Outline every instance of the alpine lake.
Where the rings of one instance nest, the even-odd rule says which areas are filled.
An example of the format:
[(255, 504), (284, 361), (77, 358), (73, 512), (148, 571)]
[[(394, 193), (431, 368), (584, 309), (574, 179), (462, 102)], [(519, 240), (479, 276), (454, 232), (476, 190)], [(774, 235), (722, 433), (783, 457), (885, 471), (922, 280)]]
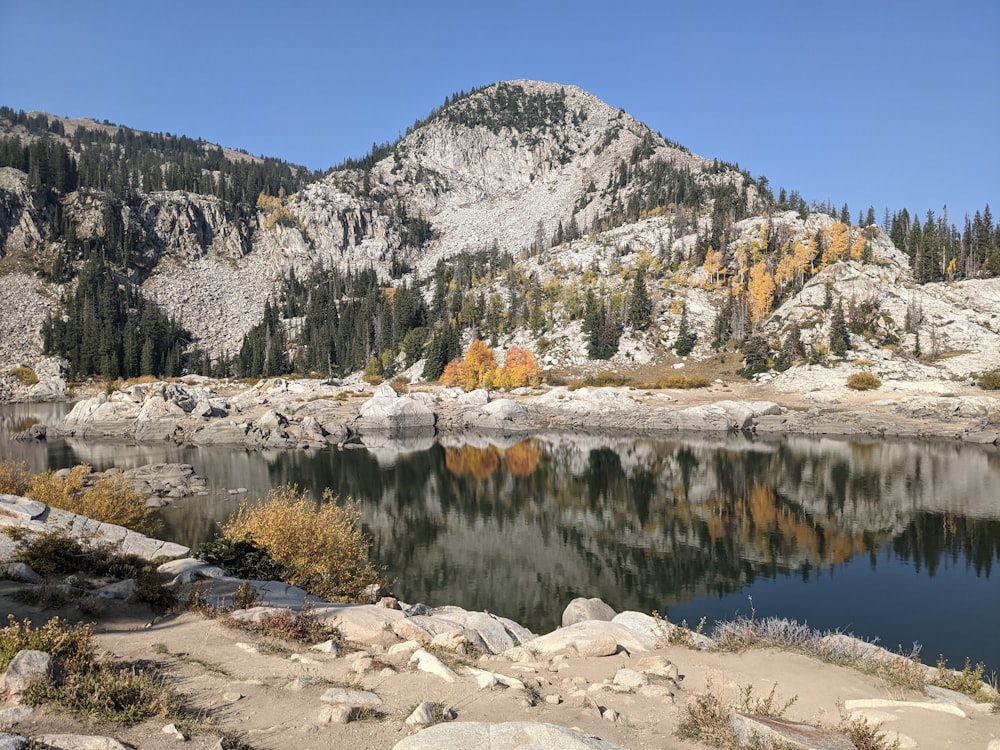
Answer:
[(738, 617), (786, 617), (817, 629), (847, 632), (908, 653), (918, 645), (923, 663), (934, 664), (942, 655), (953, 668), (984, 661), (988, 674), (1000, 668), (1000, 468), (1000, 448), (956, 442), (701, 433), (657, 438), (556, 433), (511, 437), (417, 435), (403, 439), (370, 439), (327, 449), (249, 452), (241, 447), (205, 447), (55, 439), (38, 443), (14, 442), (10, 436), (34, 423), (54, 424), (66, 411), (66, 404), (0, 404), (0, 458), (24, 461), (33, 472), (87, 463), (99, 470), (159, 463), (188, 463), (207, 480), (207, 494), (178, 499), (161, 509), (160, 537), (192, 546), (211, 539), (242, 500), (264, 497), (272, 487), (292, 482), (320, 497), (325, 489), (358, 502), (375, 561), (384, 568), (389, 586), (403, 601), (486, 610), (511, 618), (539, 633), (556, 628), (565, 605), (575, 596), (599, 597), (617, 610), (654, 611), (690, 626)]

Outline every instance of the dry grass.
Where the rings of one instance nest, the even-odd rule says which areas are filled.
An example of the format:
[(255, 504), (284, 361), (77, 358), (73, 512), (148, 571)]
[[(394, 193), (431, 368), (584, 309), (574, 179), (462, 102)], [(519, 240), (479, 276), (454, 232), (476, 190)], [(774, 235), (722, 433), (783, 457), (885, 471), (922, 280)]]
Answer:
[(983, 374), (978, 381), (978, 385), (981, 389), (988, 390), (1000, 390), (1000, 368)]
[(893, 686), (909, 689), (922, 689), (925, 682), (925, 671), (919, 660), (919, 647), (915, 647), (910, 653), (892, 653), (868, 643), (840, 633), (823, 633), (798, 622), (784, 618), (766, 618), (759, 620), (750, 617), (717, 624), (712, 634), (718, 650), (736, 652), (752, 648), (777, 648), (810, 655), (825, 662), (849, 667), (874, 676)]

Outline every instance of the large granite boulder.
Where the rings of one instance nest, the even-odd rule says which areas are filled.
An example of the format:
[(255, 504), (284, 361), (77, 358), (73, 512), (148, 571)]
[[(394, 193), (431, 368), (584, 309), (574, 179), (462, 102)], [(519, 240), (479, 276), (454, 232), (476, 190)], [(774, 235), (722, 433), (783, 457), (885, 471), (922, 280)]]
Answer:
[(362, 404), (353, 426), (358, 432), (375, 431), (394, 433), (410, 430), (433, 428), (436, 420), (435, 414), (427, 405), (407, 396), (401, 396), (388, 385), (383, 384), (377, 388), (372, 396)]

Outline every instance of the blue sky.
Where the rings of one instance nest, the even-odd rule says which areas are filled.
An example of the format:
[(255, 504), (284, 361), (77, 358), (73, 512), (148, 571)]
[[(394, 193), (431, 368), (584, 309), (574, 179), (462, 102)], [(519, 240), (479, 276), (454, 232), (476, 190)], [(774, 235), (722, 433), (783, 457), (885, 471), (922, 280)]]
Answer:
[(996, 0), (843, 0), (831, 3), (776, 0), (725, 0), (576, 2), (355, 2), (215, 0), (157, 2), (138, 0), (0, 0), (0, 102), (14, 108), (104, 119), (141, 129), (189, 135), (320, 169), (368, 151), (373, 141), (391, 140), (453, 92), (501, 80), (529, 78), (579, 85), (703, 156), (727, 160), (811, 200), (848, 203), (853, 217), (868, 207), (940, 212), (946, 203), (953, 223), (989, 203), (995, 216), (1000, 212), (1000, 5)]

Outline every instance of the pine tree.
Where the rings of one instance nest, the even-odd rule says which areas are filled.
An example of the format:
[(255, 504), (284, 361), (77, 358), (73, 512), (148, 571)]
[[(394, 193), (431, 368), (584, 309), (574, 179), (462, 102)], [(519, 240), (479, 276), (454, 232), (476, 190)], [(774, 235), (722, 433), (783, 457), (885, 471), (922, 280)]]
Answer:
[(833, 311), (829, 337), (829, 343), (832, 354), (842, 358), (851, 347), (850, 342), (850, 338), (842, 303), (838, 300), (837, 304)]
[(627, 320), (628, 324), (638, 330), (646, 330), (650, 324), (650, 317), (652, 313), (652, 303), (649, 296), (645, 280), (645, 266), (639, 266), (636, 270), (629, 301)]
[(696, 336), (691, 330), (689, 326), (686, 303), (683, 306), (676, 339), (674, 345), (674, 350), (678, 357), (684, 357), (691, 353), (694, 347)]

